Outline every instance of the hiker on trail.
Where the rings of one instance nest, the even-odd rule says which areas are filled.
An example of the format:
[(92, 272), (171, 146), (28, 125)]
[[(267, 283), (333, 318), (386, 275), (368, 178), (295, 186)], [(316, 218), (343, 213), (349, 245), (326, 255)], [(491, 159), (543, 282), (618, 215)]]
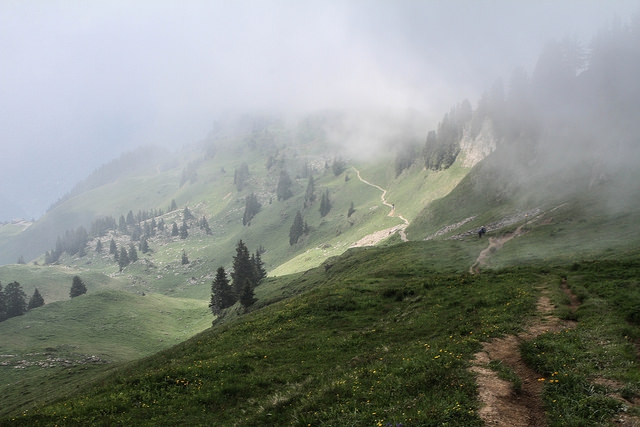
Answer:
[(479, 238), (483, 238), (482, 237), (486, 232), (486, 228), (483, 226), (479, 229), (478, 234)]

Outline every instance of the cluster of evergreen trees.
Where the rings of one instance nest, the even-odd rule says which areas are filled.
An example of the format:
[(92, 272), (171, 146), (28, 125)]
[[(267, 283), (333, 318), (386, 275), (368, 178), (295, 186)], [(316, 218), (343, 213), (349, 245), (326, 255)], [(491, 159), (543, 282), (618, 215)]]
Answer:
[[(113, 256), (121, 271), (124, 267), (138, 260), (138, 251), (147, 254), (150, 250), (148, 239), (155, 236), (159, 233), (165, 232), (166, 227), (163, 218), (156, 219), (158, 215), (163, 215), (163, 210), (155, 210), (139, 211), (134, 215), (131, 209), (126, 216), (122, 214), (117, 222), (114, 217), (106, 216), (94, 220), (91, 226), (91, 233), (87, 233), (83, 226), (74, 231), (68, 231), (61, 237), (57, 239), (56, 248), (45, 253), (45, 264), (52, 264), (58, 261), (61, 255), (65, 252), (70, 255), (84, 256), (89, 238), (98, 238), (95, 250), (98, 254), (103, 251), (103, 244), (100, 238), (110, 231), (130, 237), (130, 243), (121, 245), (118, 249), (114, 237), (110, 241), (109, 252)], [(172, 222), (171, 236), (178, 236), (182, 239), (186, 239), (189, 234), (188, 230), (190, 226), (196, 226), (209, 235), (213, 233), (205, 216), (197, 220), (187, 206), (183, 211), (182, 224), (179, 228), (176, 222)], [(172, 200), (169, 212), (177, 209), (176, 202)]]
[(255, 254), (250, 254), (248, 248), (241, 239), (236, 246), (236, 254), (233, 258), (233, 262), (231, 276), (230, 280), (223, 266), (219, 267), (211, 286), (211, 299), (209, 305), (214, 315), (219, 315), (223, 309), (230, 307), (239, 301), (245, 309), (252, 305), (255, 301), (254, 294), (254, 290), (266, 276), (266, 271), (260, 256), (261, 250), (256, 250)]
[(27, 304), (26, 295), (22, 289), (21, 284), (15, 281), (10, 283), (3, 289), (1, 282), (0, 285), (0, 322), (10, 318), (22, 315), (27, 312), (27, 311), (44, 305), (44, 300), (36, 287), (33, 294)]
[[(8, 284), (4, 289), (0, 282), (0, 322), (10, 318), (22, 315), (28, 311), (45, 305), (45, 301), (36, 287), (32, 295), (27, 302), (27, 297), (22, 288), (21, 284), (15, 281)], [(72, 298), (87, 293), (87, 288), (79, 276), (74, 276), (72, 280), (72, 285), (70, 291), (70, 297)]]

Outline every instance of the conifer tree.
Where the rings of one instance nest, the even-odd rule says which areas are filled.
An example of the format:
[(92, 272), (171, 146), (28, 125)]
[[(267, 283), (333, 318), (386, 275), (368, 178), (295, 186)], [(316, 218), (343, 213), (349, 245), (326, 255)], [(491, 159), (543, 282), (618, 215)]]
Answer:
[(190, 210), (189, 210), (187, 206), (186, 205), (183, 211), (183, 219), (184, 221), (188, 221), (194, 219), (194, 217)]
[(294, 195), (291, 189), (293, 182), (290, 177), (288, 173), (284, 170), (280, 171), (280, 175), (276, 190), (277, 198), (279, 200), (286, 200)]
[(183, 220), (182, 226), (180, 227), (179, 234), (181, 239), (186, 239), (188, 236), (188, 228), (186, 220)]
[(209, 305), (214, 315), (218, 315), (222, 309), (230, 307), (236, 302), (236, 298), (234, 296), (233, 290), (230, 284), (225, 270), (223, 267), (219, 267), (212, 283), (211, 292), (211, 300)]
[(303, 235), (304, 224), (301, 212), (298, 210), (295, 217), (292, 225), (289, 232), (289, 243), (291, 246), (297, 243), (299, 238)]
[(246, 309), (255, 303), (256, 300), (254, 291), (253, 286), (249, 279), (246, 279), (242, 288), (239, 298), (239, 300), (243, 307)]
[(172, 223), (172, 227), (171, 236), (178, 236), (179, 234), (179, 230), (176, 222), (175, 221)]
[(126, 248), (123, 246), (121, 246), (118, 258), (119, 271), (121, 272), (130, 262), (130, 261)]
[(6, 315), (6, 297), (1, 284), (0, 282), (0, 322), (5, 320), (7, 318)]
[(45, 303), (43, 298), (39, 292), (37, 288), (35, 288), (34, 292), (29, 301), (27, 306), (27, 310), (30, 310), (43, 306)]
[(70, 297), (73, 298), (77, 297), (77, 296), (85, 294), (87, 291), (87, 289), (85, 285), (79, 276), (74, 276), (72, 280), (72, 285), (70, 291)]
[(231, 272), (232, 284), (234, 290), (234, 294), (238, 297), (242, 294), (244, 286), (247, 282), (253, 286), (255, 286), (255, 270), (254, 266), (251, 262), (249, 251), (243, 241), (241, 239), (236, 246), (236, 254), (233, 258), (233, 271)]
[(200, 222), (200, 228), (204, 230), (208, 236), (212, 234), (212, 231), (206, 218), (206, 217), (203, 216)]
[(16, 317), (25, 313), (27, 309), (26, 296), (22, 289), (21, 285), (17, 282), (13, 282), (8, 284), (4, 290), (6, 309), (6, 318)]
[(117, 246), (114, 239), (112, 238), (110, 242), (110, 246), (109, 253), (113, 255), (117, 254)]
[(136, 262), (138, 259), (138, 255), (135, 247), (132, 242), (129, 246), (129, 250), (128, 254), (129, 260), (131, 263)]
[(252, 257), (252, 263), (254, 264), (254, 268), (256, 272), (256, 281), (259, 285), (261, 281), (267, 277), (267, 273), (264, 267), (264, 264), (261, 258), (260, 250), (256, 250), (255, 254)]
[(320, 209), (319, 209), (321, 217), (323, 217), (327, 215), (331, 209), (331, 203), (329, 197), (329, 191), (327, 188), (323, 194), (322, 194), (321, 198)]
[(103, 246), (101, 240), (98, 239), (97, 243), (96, 244), (96, 253), (101, 253), (103, 248)]
[(245, 210), (243, 216), (243, 225), (248, 225), (253, 217), (260, 211), (261, 205), (258, 200), (256, 194), (252, 193), (246, 197), (245, 204)]
[(310, 206), (314, 203), (316, 198), (315, 191), (315, 185), (313, 175), (310, 175), (309, 178), (308, 183), (305, 194), (304, 207), (306, 208)]
[(185, 250), (183, 248), (182, 252), (181, 263), (183, 265), (189, 264), (189, 260)]
[(139, 247), (141, 252), (145, 253), (149, 252), (149, 247), (148, 242), (146, 238), (142, 238), (140, 242), (140, 246)]

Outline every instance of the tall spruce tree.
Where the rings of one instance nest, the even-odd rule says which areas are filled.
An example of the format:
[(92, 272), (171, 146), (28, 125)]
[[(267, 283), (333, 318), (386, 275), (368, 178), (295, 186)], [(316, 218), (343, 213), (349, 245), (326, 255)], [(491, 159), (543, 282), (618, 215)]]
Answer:
[(88, 291), (85, 285), (79, 276), (74, 276), (72, 280), (72, 285), (70, 289), (70, 297), (73, 298), (84, 294)]
[(2, 284), (0, 282), (0, 322), (5, 320), (7, 318), (6, 315), (6, 297), (2, 287)]
[(256, 278), (257, 286), (264, 279), (267, 277), (267, 273), (264, 267), (264, 264), (261, 258), (260, 250), (256, 250), (255, 254), (253, 255), (251, 259), (255, 269), (256, 274)]
[(216, 275), (212, 283), (211, 290), (211, 298), (209, 306), (211, 309), (214, 315), (220, 315), (221, 310), (232, 306), (236, 301), (233, 290), (230, 284), (225, 269), (222, 267), (218, 267)]
[(327, 188), (322, 194), (321, 198), (320, 207), (319, 209), (321, 217), (323, 217), (327, 215), (331, 209), (331, 203), (329, 197), (329, 191)]
[(231, 273), (233, 291), (237, 298), (242, 294), (244, 287), (247, 282), (253, 287), (255, 287), (256, 280), (255, 279), (256, 275), (254, 266), (251, 261), (249, 252), (246, 246), (241, 239), (236, 246), (236, 254), (233, 258), (233, 270)]
[(26, 296), (22, 289), (21, 285), (19, 283), (14, 281), (14, 282), (8, 284), (4, 290), (6, 305), (6, 318), (9, 318), (19, 316), (25, 313), (27, 309)]
[(277, 198), (279, 200), (286, 200), (294, 195), (291, 189), (293, 182), (290, 177), (288, 173), (284, 170), (280, 171), (280, 175), (276, 190)]
[(37, 288), (35, 288), (34, 292), (29, 301), (27, 306), (27, 310), (30, 310), (43, 306), (45, 303), (43, 298), (39, 292)]
[(129, 248), (128, 257), (129, 255), (129, 261), (132, 263), (137, 261), (138, 260), (138, 256), (137, 251), (133, 243), (130, 243)]
[(117, 261), (118, 261), (119, 269), (120, 273), (127, 265), (129, 265), (130, 261), (126, 248), (123, 246), (121, 246), (119, 254)]
[(292, 225), (289, 232), (289, 242), (290, 246), (295, 245), (298, 241), (299, 238), (303, 235), (304, 229), (304, 224), (301, 212), (298, 210), (295, 217)]
[(252, 193), (246, 197), (245, 206), (245, 210), (243, 216), (243, 225), (250, 225), (251, 219), (261, 210), (261, 205), (258, 200), (256, 194)]
[(183, 222), (181, 226), (179, 231), (179, 235), (181, 239), (186, 239), (188, 236), (188, 230), (187, 221), (185, 220), (183, 220)]
[(307, 208), (312, 205), (315, 201), (316, 197), (315, 192), (315, 184), (314, 180), (313, 175), (310, 175), (309, 178), (308, 183), (305, 194), (304, 207)]
[(246, 309), (255, 303), (256, 299), (255, 298), (254, 287), (252, 283), (247, 279), (246, 279), (242, 288), (239, 298), (241, 305)]

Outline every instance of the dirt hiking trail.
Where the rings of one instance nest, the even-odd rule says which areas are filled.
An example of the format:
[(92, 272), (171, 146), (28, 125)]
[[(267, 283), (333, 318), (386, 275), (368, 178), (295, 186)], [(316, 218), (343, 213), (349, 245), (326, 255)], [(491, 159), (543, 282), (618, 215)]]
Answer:
[(389, 203), (386, 199), (387, 190), (362, 178), (360, 172), (357, 168), (352, 167), (360, 181), (365, 184), (375, 188), (382, 192), (381, 197), (381, 203), (391, 209), (388, 216), (392, 217), (396, 217), (402, 220), (404, 223), (399, 225), (375, 232), (366, 236), (354, 243), (351, 247), (371, 246), (376, 244), (386, 238), (398, 232), (403, 242), (409, 241), (408, 240), (404, 231), (409, 224), (408, 220), (400, 214), (396, 212), (395, 204)]
[(476, 260), (472, 265), (469, 270), (470, 274), (475, 274), (480, 272), (480, 267), (485, 266), (488, 258), (492, 253), (502, 248), (505, 243), (514, 238), (520, 236), (524, 233), (523, 229), (525, 224), (518, 227), (514, 232), (510, 233), (506, 233), (500, 236), (494, 237), (489, 237), (489, 243), (488, 247), (481, 251)]
[[(479, 391), (479, 397), (482, 404), (478, 414), (488, 426), (507, 426), (511, 427), (546, 426), (546, 421), (543, 403), (541, 397), (543, 385), (538, 374), (526, 365), (520, 354), (519, 346), (521, 342), (531, 340), (546, 332), (553, 332), (575, 327), (576, 323), (572, 321), (564, 321), (553, 315), (554, 306), (548, 296), (548, 289), (543, 289), (537, 304), (537, 315), (525, 331), (517, 335), (510, 335), (484, 343), (482, 351), (476, 354), (470, 370), (476, 374)], [(491, 361), (497, 361), (512, 370), (521, 381), (521, 389), (515, 390), (511, 382), (499, 378), (497, 373), (488, 367)]]

